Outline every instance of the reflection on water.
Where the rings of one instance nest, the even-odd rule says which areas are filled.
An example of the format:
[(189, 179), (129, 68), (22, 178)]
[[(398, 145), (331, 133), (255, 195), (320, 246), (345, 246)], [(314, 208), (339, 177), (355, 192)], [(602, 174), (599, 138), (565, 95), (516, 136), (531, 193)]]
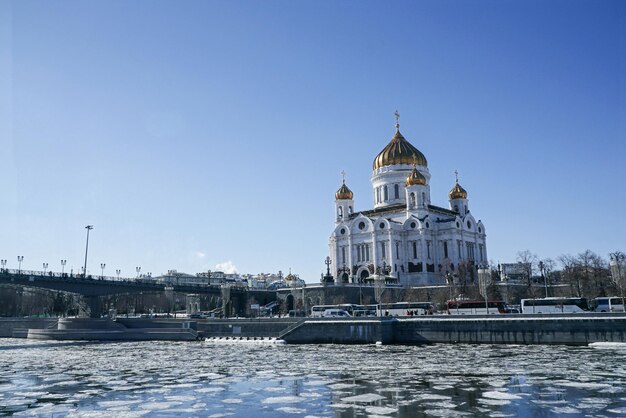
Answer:
[(340, 417), (491, 416), (626, 416), (626, 350), (602, 350), (584, 347), (465, 345), (399, 346), (350, 346), (332, 345), (284, 346), (218, 345), (190, 342), (181, 343), (153, 342), (92, 344), (45, 343), (3, 338), (0, 342), (0, 414), (72, 416), (125, 416), (160, 415), (164, 416), (259, 417), (294, 416)]

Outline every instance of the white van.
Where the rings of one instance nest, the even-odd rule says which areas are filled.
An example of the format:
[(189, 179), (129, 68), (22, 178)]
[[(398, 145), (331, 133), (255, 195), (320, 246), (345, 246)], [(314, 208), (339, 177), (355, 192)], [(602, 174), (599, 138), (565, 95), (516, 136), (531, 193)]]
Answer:
[(341, 309), (326, 309), (323, 314), (324, 319), (325, 318), (347, 318), (352, 316), (346, 311)]

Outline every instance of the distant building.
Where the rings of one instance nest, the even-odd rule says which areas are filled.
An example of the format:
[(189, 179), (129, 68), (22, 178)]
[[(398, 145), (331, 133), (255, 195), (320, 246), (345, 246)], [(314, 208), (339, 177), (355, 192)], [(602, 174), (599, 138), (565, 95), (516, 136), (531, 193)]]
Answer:
[(524, 281), (528, 279), (527, 275), (529, 274), (531, 267), (530, 263), (525, 263), (520, 262), (516, 263), (505, 263), (499, 264), (500, 276), (500, 281), (515, 282), (520, 282)]
[(471, 273), (478, 264), (487, 263), (486, 234), (484, 224), (470, 213), (467, 191), (458, 183), (458, 176), (448, 195), (448, 208), (431, 204), (430, 176), (426, 157), (403, 137), (400, 131), (396, 111), (396, 132), (387, 145), (374, 159), (371, 179), (374, 205), (373, 210), (355, 211), (353, 193), (344, 182), (335, 194), (335, 226), (329, 242), (333, 274), (340, 282), (363, 283), (369, 275), (378, 274), (396, 277), (401, 284), (416, 285), (446, 283), (446, 276)]

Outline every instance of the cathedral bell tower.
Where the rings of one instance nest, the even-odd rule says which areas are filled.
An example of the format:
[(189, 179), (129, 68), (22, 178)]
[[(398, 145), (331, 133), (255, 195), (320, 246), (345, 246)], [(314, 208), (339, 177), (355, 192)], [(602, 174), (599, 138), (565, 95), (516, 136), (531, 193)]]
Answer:
[(405, 185), (407, 216), (410, 216), (410, 212), (414, 212), (420, 210), (425, 210), (430, 202), (429, 199), (429, 192), (426, 178), (417, 168), (416, 164), (414, 164), (413, 170), (406, 179)]
[(354, 206), (353, 197), (353, 192), (346, 186), (345, 181), (345, 172), (342, 171), (342, 185), (335, 194), (336, 216), (336, 224), (348, 220), (351, 215), (352, 215)]
[(449, 195), (449, 201), (450, 209), (458, 213), (462, 217), (466, 215), (469, 211), (467, 195), (467, 191), (459, 184), (458, 177), (458, 173), (456, 170), (455, 173), (456, 179), (454, 187), (450, 190)]

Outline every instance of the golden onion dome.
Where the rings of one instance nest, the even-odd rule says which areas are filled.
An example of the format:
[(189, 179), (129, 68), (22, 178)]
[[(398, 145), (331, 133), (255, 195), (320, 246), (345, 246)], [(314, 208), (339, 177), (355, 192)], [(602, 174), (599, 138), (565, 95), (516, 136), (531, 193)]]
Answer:
[(414, 163), (421, 166), (427, 166), (427, 161), (425, 156), (416, 148), (405, 139), (399, 130), (399, 126), (396, 125), (397, 129), (395, 134), (389, 143), (375, 158), (373, 164), (373, 170), (386, 166), (398, 164), (412, 164)]
[(457, 179), (455, 184), (453, 188), (450, 190), (449, 195), (450, 200), (455, 199), (461, 198), (463, 199), (467, 199), (467, 192), (464, 188), (460, 186)]
[(405, 183), (408, 188), (408, 186), (419, 185), (426, 185), (427, 180), (423, 174), (416, 169), (415, 165), (411, 173), (407, 178)]
[(353, 198), (353, 193), (345, 184), (345, 180), (342, 185), (337, 191), (335, 195), (337, 201), (338, 200), (352, 200)]

